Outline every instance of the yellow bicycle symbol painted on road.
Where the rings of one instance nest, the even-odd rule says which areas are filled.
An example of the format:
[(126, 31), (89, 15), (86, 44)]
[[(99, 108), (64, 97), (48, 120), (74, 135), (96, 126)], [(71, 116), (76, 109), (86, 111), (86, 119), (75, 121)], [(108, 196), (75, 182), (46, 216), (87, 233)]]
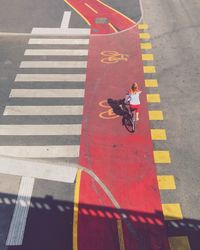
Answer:
[(124, 54), (120, 54), (119, 52), (115, 51), (102, 51), (101, 53), (102, 57), (101, 61), (102, 63), (111, 64), (117, 63), (121, 61), (127, 61), (129, 56), (130, 55)]
[(109, 105), (106, 100), (102, 100), (104, 101), (99, 102), (99, 106), (103, 107), (103, 108), (107, 109), (107, 110), (100, 113), (99, 116), (100, 118), (105, 119), (114, 119), (118, 117), (120, 117), (114, 113), (112, 109)]

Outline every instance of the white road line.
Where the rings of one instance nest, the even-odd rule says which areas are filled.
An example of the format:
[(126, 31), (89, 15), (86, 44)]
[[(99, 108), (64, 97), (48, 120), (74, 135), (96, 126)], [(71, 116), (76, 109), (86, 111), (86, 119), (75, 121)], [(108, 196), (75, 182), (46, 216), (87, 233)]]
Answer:
[(12, 89), (9, 97), (12, 98), (83, 98), (84, 96), (84, 89)]
[(57, 45), (55, 44), (64, 45), (85, 45), (89, 44), (89, 39), (55, 39), (51, 38), (53, 39), (43, 38), (33, 38), (29, 40), (28, 44), (32, 44), (39, 45), (43, 44), (50, 45)]
[(63, 18), (61, 24), (61, 26), (59, 27), (64, 28), (68, 28), (70, 20), (71, 14), (71, 12), (69, 11), (65, 12), (64, 13)]
[(15, 82), (52, 82), (57, 82), (55, 81), (62, 82), (68, 81), (73, 82), (85, 82), (86, 78), (86, 75), (84, 74), (17, 74), (15, 80)]
[(65, 49), (26, 49), (24, 55), (27, 56), (59, 56), (87, 56), (88, 54), (88, 50), (73, 49), (69, 50)]
[(83, 106), (6, 106), (5, 110), (3, 115), (7, 115), (24, 116), (32, 116), (39, 115), (37, 116), (46, 115), (52, 116), (55, 115), (82, 115), (83, 111)]
[(75, 158), (79, 157), (79, 145), (58, 145), (54, 146), (50, 145), (51, 146), (0, 146), (0, 155), (4, 156), (8, 156), (26, 158), (57, 158), (61, 157), (64, 158), (68, 158), (70, 157)]
[(12, 175), (23, 176), (41, 179), (47, 180), (56, 181), (67, 183), (73, 183), (75, 179), (77, 170), (75, 167), (76, 167), (76, 163), (73, 163), (67, 162), (61, 165), (52, 163), (52, 164), (32, 160), (17, 159), (13, 159), (9, 157), (0, 157), (0, 173), (5, 174)]
[(59, 125), (0, 125), (0, 135), (80, 135), (81, 133), (81, 124), (71, 124), (69, 125), (63, 124)]
[(24, 234), (26, 223), (27, 218), (29, 209), (32, 192), (34, 184), (34, 178), (26, 177), (22, 177), (21, 181), (17, 200), (12, 219), (7, 239), (6, 244), (8, 246), (15, 246), (22, 245)]
[(87, 61), (22, 61), (20, 65), (20, 68), (86, 68), (87, 66)]
[(35, 27), (37, 28), (33, 28), (31, 34), (35, 34), (42, 35), (46, 34), (51, 35), (90, 35), (90, 29), (84, 28), (39, 28)]

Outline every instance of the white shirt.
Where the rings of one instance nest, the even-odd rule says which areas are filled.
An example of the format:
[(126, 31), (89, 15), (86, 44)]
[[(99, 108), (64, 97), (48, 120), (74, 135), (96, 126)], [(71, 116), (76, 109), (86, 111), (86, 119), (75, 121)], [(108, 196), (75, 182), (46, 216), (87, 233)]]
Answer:
[(134, 93), (129, 93), (130, 99), (130, 104), (135, 105), (139, 105), (140, 103), (139, 95), (141, 94), (141, 91)]

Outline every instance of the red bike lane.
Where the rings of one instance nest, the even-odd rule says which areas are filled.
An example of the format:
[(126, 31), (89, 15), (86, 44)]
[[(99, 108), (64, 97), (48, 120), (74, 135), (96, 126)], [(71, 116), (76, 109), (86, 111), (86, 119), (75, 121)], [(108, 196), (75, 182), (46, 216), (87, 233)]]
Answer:
[[(167, 237), (164, 226), (164, 222), (156, 176), (156, 168), (153, 159), (153, 148), (150, 133), (147, 104), (145, 92), (143, 68), (141, 57), (139, 34), (137, 27), (125, 32), (110, 36), (91, 36), (90, 42), (87, 77), (85, 88), (84, 111), (83, 116), (80, 155), (80, 165), (92, 170), (108, 188), (119, 204), (122, 210), (127, 216), (127, 220), (122, 219), (119, 211), (113, 204), (99, 185), (86, 173), (82, 173), (81, 179), (79, 199), (78, 232), (78, 249), (81, 250), (100, 249), (98, 250), (135, 249), (168, 250), (169, 248)], [(117, 100), (122, 99), (130, 86), (134, 81), (138, 82), (142, 90), (141, 102), (140, 119), (138, 123), (136, 132), (132, 134), (128, 132), (122, 123), (122, 116), (116, 116), (110, 107), (105, 107), (101, 105), (102, 101), (110, 99)], [(106, 51), (114, 51), (125, 56), (111, 64), (102, 62)], [(122, 228), (118, 224), (120, 217), (122, 222)], [(118, 115), (119, 107), (118, 111), (114, 110)]]

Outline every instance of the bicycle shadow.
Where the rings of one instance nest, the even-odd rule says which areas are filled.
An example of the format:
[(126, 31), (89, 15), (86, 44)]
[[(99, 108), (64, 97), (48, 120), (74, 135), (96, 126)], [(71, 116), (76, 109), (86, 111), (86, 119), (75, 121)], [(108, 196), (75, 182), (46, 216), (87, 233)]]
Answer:
[(131, 120), (132, 118), (129, 111), (128, 107), (125, 104), (124, 99), (115, 100), (111, 98), (109, 98), (108, 97), (107, 102), (110, 106), (112, 109), (113, 113), (115, 113), (117, 115), (122, 117), (122, 125), (123, 127), (124, 125), (128, 132), (133, 133), (134, 131), (132, 129), (132, 124)]

